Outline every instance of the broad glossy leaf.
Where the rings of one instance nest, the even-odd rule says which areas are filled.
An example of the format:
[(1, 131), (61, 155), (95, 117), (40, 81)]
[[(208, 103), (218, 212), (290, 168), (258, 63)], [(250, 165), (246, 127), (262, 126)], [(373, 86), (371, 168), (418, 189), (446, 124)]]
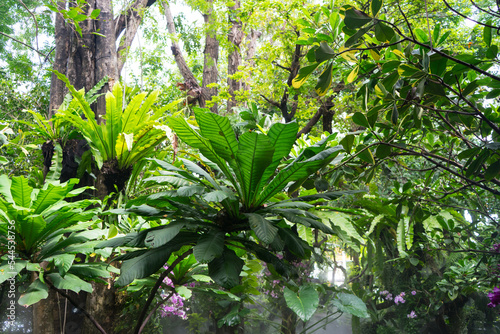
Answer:
[(384, 23), (379, 21), (375, 26), (375, 35), (377, 39), (378, 40), (383, 43), (388, 43), (391, 41), (395, 34), (394, 30), (390, 27)]
[(491, 180), (496, 177), (497, 177), (500, 172), (500, 160), (497, 160), (497, 161), (493, 163), (487, 168), (485, 172), (485, 176), (484, 176), (486, 180)]
[(266, 168), (271, 164), (274, 153), (274, 148), (267, 136), (256, 132), (246, 132), (239, 137), (239, 152), (237, 157), (237, 161), (241, 171), (243, 184), (245, 205), (252, 203), (258, 189), (259, 184)]
[(10, 189), (14, 202), (19, 206), (25, 208), (29, 208), (31, 201), (31, 196), (33, 188), (29, 186), (27, 179), (22, 176), (12, 177), (11, 189)]
[(319, 304), (319, 295), (315, 288), (310, 285), (300, 287), (298, 294), (294, 292), (287, 287), (284, 288), (284, 296), (288, 307), (293, 310), (302, 321), (308, 321), (314, 314)]
[(319, 76), (317, 84), (315, 88), (316, 91), (319, 96), (323, 96), (327, 91), (331, 85), (332, 77), (333, 63), (330, 63), (325, 69), (321, 75)]
[(267, 244), (272, 243), (277, 234), (278, 228), (273, 225), (270, 221), (266, 220), (262, 215), (256, 214), (248, 213), (250, 214), (244, 214), (248, 217), (250, 226), (255, 233), (259, 240)]
[(290, 182), (299, 180), (310, 175), (327, 164), (339, 153), (342, 148), (341, 146), (335, 146), (337, 147), (330, 148), (319, 153), (306, 160), (298, 162), (293, 162), (284, 169), (279, 172), (276, 176), (263, 190), (258, 199), (257, 206), (259, 206), (280, 191)]
[(345, 13), (344, 22), (346, 26), (350, 29), (357, 29), (372, 21), (372, 18), (365, 13), (359, 10), (354, 8), (349, 8)]
[(383, 3), (383, 0), (372, 0), (370, 5), (370, 9), (373, 17), (377, 16), (377, 15), (381, 8)]
[(124, 286), (130, 284), (135, 279), (148, 277), (158, 271), (168, 260), (172, 252), (176, 251), (185, 245), (193, 243), (197, 238), (191, 234), (186, 234), (181, 237), (179, 235), (170, 242), (160, 247), (156, 248), (150, 249), (138, 256), (123, 262), (120, 272), (120, 276), (116, 283), (117, 286)]
[(48, 297), (48, 290), (49, 290), (48, 286), (42, 283), (40, 279), (36, 279), (33, 283), (31, 283), (27, 290), (21, 295), (18, 301), (19, 304), (25, 306), (29, 306), (38, 302), (39, 301)]
[(193, 253), (197, 261), (203, 263), (207, 263), (211, 261), (215, 258), (221, 256), (224, 250), (224, 233), (216, 231), (211, 231), (200, 238), (196, 245), (193, 249)]
[(363, 113), (359, 112), (356, 112), (352, 117), (352, 121), (356, 124), (362, 126), (366, 128), (369, 128), (370, 126), (366, 117)]
[(145, 241), (145, 246), (153, 248), (159, 247), (167, 243), (177, 236), (182, 228), (186, 225), (182, 222), (173, 222), (163, 227), (153, 230), (147, 233)]
[(226, 161), (235, 160), (238, 153), (238, 141), (236, 140), (236, 136), (227, 117), (223, 117), (213, 113), (198, 111), (195, 112), (197, 122), (200, 127), (201, 136), (209, 140), (215, 152)]
[(492, 32), (491, 25), (492, 21), (490, 20), (489, 19), (486, 23), (486, 24), (483, 29), (483, 39), (487, 46), (489, 47), (491, 46), (492, 38)]
[(90, 283), (84, 281), (76, 276), (72, 274), (68, 273), (63, 277), (57, 273), (52, 273), (47, 275), (48, 276), (56, 288), (64, 290), (70, 290), (76, 293), (80, 293), (78, 292), (83, 291), (90, 293), (93, 291), (92, 286)]
[(7, 262), (9, 261), (3, 261), (0, 266), (0, 284), (4, 282), (8, 279), (12, 277), (14, 277), (25, 268), (28, 263), (27, 261), (16, 258), (14, 262), (12, 265)]
[(336, 53), (327, 43), (323, 42), (321, 42), (319, 48), (315, 50), (316, 61), (318, 64), (322, 63), (327, 60), (332, 59), (336, 54)]
[(342, 293), (342, 292), (337, 294), (336, 299), (332, 302), (334, 306), (336, 306), (340, 311), (348, 313), (360, 318), (369, 318), (369, 316), (366, 305), (360, 298), (352, 294)]
[(227, 248), (225, 248), (221, 256), (213, 260), (208, 264), (209, 274), (212, 279), (219, 285), (227, 289), (231, 289), (232, 288), (240, 283), (240, 279), (239, 277), (244, 264), (244, 262), (241, 258), (237, 256), (235, 252)]

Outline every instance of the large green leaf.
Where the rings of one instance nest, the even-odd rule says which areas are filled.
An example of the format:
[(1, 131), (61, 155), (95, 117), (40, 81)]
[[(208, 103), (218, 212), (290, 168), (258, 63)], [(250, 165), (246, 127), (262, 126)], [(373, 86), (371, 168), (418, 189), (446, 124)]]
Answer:
[(340, 311), (349, 313), (357, 317), (364, 318), (368, 318), (369, 316), (366, 305), (360, 298), (352, 294), (342, 293), (342, 292), (337, 294), (336, 299), (332, 302), (334, 306), (336, 306)]
[(12, 178), (11, 191), (12, 197), (16, 205), (25, 208), (29, 208), (31, 201), (31, 195), (33, 191), (33, 188), (29, 186), (28, 181), (24, 176), (17, 176)]
[(92, 286), (90, 283), (84, 281), (73, 274), (67, 273), (64, 277), (57, 273), (52, 273), (47, 275), (49, 277), (56, 288), (64, 290), (70, 290), (76, 293), (80, 293), (78, 292), (83, 291), (90, 293), (93, 291)]
[(257, 132), (247, 132), (239, 137), (239, 151), (237, 157), (237, 161), (241, 171), (244, 191), (243, 196), (244, 194), (243, 200), (246, 205), (250, 204), (255, 196), (258, 189), (258, 186), (267, 167), (271, 164), (274, 152), (274, 148), (266, 135), (255, 133)]
[(148, 232), (147, 236), (145, 240), (145, 245), (148, 247), (152, 247), (154, 248), (159, 247), (165, 244), (171, 240), (176, 236), (177, 236), (181, 229), (185, 226), (185, 222), (173, 222), (165, 226), (160, 229), (156, 229)]
[(215, 152), (226, 161), (235, 160), (238, 153), (238, 142), (235, 134), (227, 117), (223, 117), (213, 113), (205, 112), (199, 110), (195, 112), (197, 122), (200, 127), (201, 135), (209, 140)]
[(196, 245), (193, 249), (193, 253), (197, 261), (203, 263), (207, 263), (211, 261), (215, 258), (221, 256), (224, 250), (224, 233), (216, 231), (211, 231), (200, 238)]
[(354, 8), (349, 8), (351, 9), (346, 10), (345, 15), (344, 22), (346, 26), (350, 29), (357, 29), (363, 26), (369, 22), (373, 19), (365, 13), (359, 10)]
[(52, 183), (46, 183), (42, 189), (38, 193), (31, 207), (34, 214), (41, 214), (45, 210), (51, 206), (59, 201), (63, 200), (73, 187), (74, 183), (68, 183), (60, 185), (50, 184)]
[(178, 236), (170, 242), (160, 247), (151, 249), (138, 256), (123, 262), (120, 272), (120, 276), (116, 283), (117, 286), (124, 286), (129, 284), (135, 279), (145, 278), (153, 274), (161, 268), (168, 260), (172, 252), (176, 251), (186, 244), (193, 242), (195, 239), (191, 236), (187, 236), (180, 238)]
[(199, 134), (196, 131), (190, 124), (188, 124), (184, 118), (180, 118), (168, 117), (168, 124), (176, 133), (178, 137), (192, 147), (199, 149), (202, 154), (208, 159), (216, 164), (225, 175), (235, 184), (234, 179), (232, 179), (232, 174), (229, 169), (226, 163), (214, 150), (209, 140), (204, 138)]
[(40, 279), (36, 279), (20, 297), (18, 301), (19, 304), (27, 307), (38, 302), (39, 301), (48, 297), (48, 290), (49, 290), (48, 286), (41, 282)]
[(287, 287), (284, 288), (284, 296), (288, 307), (293, 310), (302, 321), (308, 321), (313, 316), (317, 309), (319, 304), (319, 295), (315, 288), (310, 285), (300, 287), (298, 294), (294, 292)]
[(260, 215), (258, 214), (249, 213), (244, 215), (248, 216), (250, 226), (260, 240), (265, 243), (268, 244), (272, 243), (277, 234), (278, 228), (276, 227), (269, 221)]
[(239, 257), (238, 257), (234, 251), (227, 248), (225, 248), (221, 256), (213, 260), (208, 264), (209, 274), (212, 279), (219, 285), (227, 289), (230, 289), (239, 284), (240, 280), (239, 277), (244, 264), (244, 261)]
[[(3, 261), (0, 266), (0, 284), (12, 277), (14, 277), (25, 268), (28, 262), (24, 260), (16, 259), (12, 262), (14, 263), (10, 263), (7, 261)], [(8, 256), (8, 260), (12, 260), (9, 258)]]
[(289, 182), (298, 180), (306, 177), (319, 170), (327, 164), (339, 153), (342, 148), (340, 145), (323, 151), (303, 161), (295, 162), (295, 161), (290, 164), (284, 169), (279, 172), (276, 176), (263, 190), (257, 199), (256, 206), (259, 206), (284, 188)]

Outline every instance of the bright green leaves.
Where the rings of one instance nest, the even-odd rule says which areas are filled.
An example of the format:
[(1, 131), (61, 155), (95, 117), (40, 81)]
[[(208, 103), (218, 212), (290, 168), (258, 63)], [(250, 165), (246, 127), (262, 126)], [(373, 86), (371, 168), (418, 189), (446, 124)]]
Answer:
[(302, 321), (308, 321), (314, 314), (319, 304), (319, 295), (314, 286), (308, 285), (300, 287), (298, 294), (294, 292), (287, 287), (284, 288), (284, 296), (288, 307), (293, 310)]
[(240, 167), (242, 180), (244, 187), (244, 198), (251, 202), (252, 202), (256, 195), (262, 177), (267, 167), (271, 164), (274, 152), (274, 147), (267, 136), (253, 132), (247, 132), (239, 137), (239, 154), (237, 156), (237, 162)]
[(19, 304), (25, 306), (29, 306), (36, 303), (41, 300), (47, 298), (48, 296), (49, 287), (43, 283), (42, 283), (40, 279), (36, 279), (33, 283), (32, 282), (26, 291), (21, 295), (18, 301)]
[[(93, 96), (84, 95), (83, 91), (76, 91), (65, 76), (55, 71), (58, 77), (64, 81), (74, 98), (67, 108), (58, 111), (58, 115), (65, 117), (83, 136), (90, 146), (99, 168), (107, 161), (117, 160), (118, 169), (126, 169), (133, 165), (152, 152), (153, 148), (166, 139), (166, 134), (158, 120), (162, 115), (154, 111), (153, 105), (160, 94), (156, 91), (150, 94), (142, 93), (135, 95), (123, 111), (123, 89), (120, 83), (115, 83), (112, 92), (106, 93), (106, 113), (103, 117), (103, 121), (99, 125), (89, 105)], [(85, 115), (86, 120), (80, 117), (81, 113)]]
[(490, 19), (489, 21), (487, 21), (483, 29), (483, 39), (487, 46), (490, 47), (492, 42), (492, 30), (491, 26), (492, 22)]

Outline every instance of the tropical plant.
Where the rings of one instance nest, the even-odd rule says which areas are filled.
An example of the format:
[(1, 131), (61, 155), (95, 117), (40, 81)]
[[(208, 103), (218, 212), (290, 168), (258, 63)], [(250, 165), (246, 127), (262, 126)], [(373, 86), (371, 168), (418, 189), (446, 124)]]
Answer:
[(82, 279), (99, 279), (99, 277), (111, 277), (106, 264), (97, 262), (91, 263), (77, 263), (76, 254), (93, 254), (96, 240), (104, 235), (105, 231), (98, 229), (88, 230), (88, 227), (95, 223), (94, 218), (101, 210), (96, 206), (100, 201), (89, 199), (71, 202), (66, 200), (82, 193), (86, 188), (73, 189), (78, 180), (73, 179), (65, 183), (47, 182), (43, 188), (35, 189), (29, 186), (27, 179), (21, 176), (10, 179), (5, 175), (0, 175), (0, 250), (3, 255), (0, 267), (0, 283), (26, 270), (33, 274), (32, 282), (26, 291), (19, 299), (19, 304), (29, 306), (47, 297), (49, 288), (53, 286), (57, 289), (68, 289), (76, 292), (83, 291), (92, 292), (91, 284)]
[(116, 83), (113, 87), (113, 91), (105, 94), (106, 104), (106, 114), (102, 117), (102, 121), (96, 119), (95, 115), (90, 106), (91, 102), (86, 99), (83, 91), (76, 91), (63, 74), (56, 73), (60, 79), (64, 81), (74, 98), (63, 110), (59, 110), (58, 114), (69, 122), (83, 135), (90, 147), (99, 169), (104, 166), (113, 167), (119, 171), (131, 170), (132, 166), (152, 152), (157, 145), (166, 139), (165, 129), (158, 119), (163, 116), (163, 109), (153, 107), (159, 94), (158, 90), (150, 94), (140, 93), (133, 97), (128, 105), (123, 105), (123, 89), (121, 83)]
[[(327, 148), (329, 137), (306, 149), (296, 158), (281, 165), (281, 160), (288, 155), (295, 140), (298, 127), (296, 123), (274, 124), (267, 133), (245, 132), (237, 139), (227, 118), (197, 108), (195, 113), (199, 131), (182, 118), (168, 118), (169, 125), (185, 143), (201, 151), (197, 163), (181, 158), (175, 165), (159, 160), (154, 160), (160, 168), (157, 175), (145, 180), (159, 185), (172, 186), (178, 189), (166, 190), (129, 201), (126, 209), (111, 210), (120, 214), (135, 214), (151, 221), (152, 228), (104, 242), (99, 247), (112, 247), (123, 246), (140, 248), (114, 260), (124, 260), (117, 285), (126, 285), (137, 279), (147, 277), (158, 271), (174, 252), (186, 253), (189, 248), (199, 263), (208, 263), (208, 273), (215, 283), (228, 289), (234, 288), (240, 284), (240, 273), (243, 267), (245, 257), (253, 254), (283, 275), (293, 275), (293, 269), (286, 264), (296, 258), (308, 258), (314, 251), (296, 232), (296, 223), (328, 233), (333, 233), (332, 229), (316, 216), (307, 211), (315, 206), (305, 201), (337, 198), (350, 192), (342, 191), (323, 193), (289, 199), (279, 193), (291, 183), (301, 182), (318, 169), (328, 164), (343, 149), (339, 146)], [(275, 252), (285, 253), (285, 261), (276, 257)]]

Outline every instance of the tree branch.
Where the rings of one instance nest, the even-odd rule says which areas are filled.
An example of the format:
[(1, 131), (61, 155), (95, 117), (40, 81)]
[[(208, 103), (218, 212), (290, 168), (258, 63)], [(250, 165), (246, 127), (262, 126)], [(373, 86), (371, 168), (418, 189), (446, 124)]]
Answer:
[(46, 278), (45, 281), (48, 285), (58, 293), (65, 298), (70, 301), (70, 303), (82, 312), (94, 325), (101, 333), (106, 334), (108, 334), (106, 332), (93, 316), (80, 306), (79, 306), (77, 302), (73, 300), (74, 299), (63, 291), (63, 290), (56, 288), (50, 280)]
[(181, 261), (188, 256), (192, 254), (193, 250), (192, 248), (181, 255), (179, 255), (177, 259), (162, 273), (156, 282), (152, 290), (139, 317), (134, 333), (139, 334), (143, 326), (148, 320), (144, 320), (146, 316), (147, 311), (163, 281), (167, 276), (175, 267)]
[(12, 36), (0, 31), (0, 35), (2, 35), (10, 39), (27, 47), (38, 54), (44, 57), (48, 57), (49, 56), (45, 54), (36, 49), (29, 45), (19, 40)]

